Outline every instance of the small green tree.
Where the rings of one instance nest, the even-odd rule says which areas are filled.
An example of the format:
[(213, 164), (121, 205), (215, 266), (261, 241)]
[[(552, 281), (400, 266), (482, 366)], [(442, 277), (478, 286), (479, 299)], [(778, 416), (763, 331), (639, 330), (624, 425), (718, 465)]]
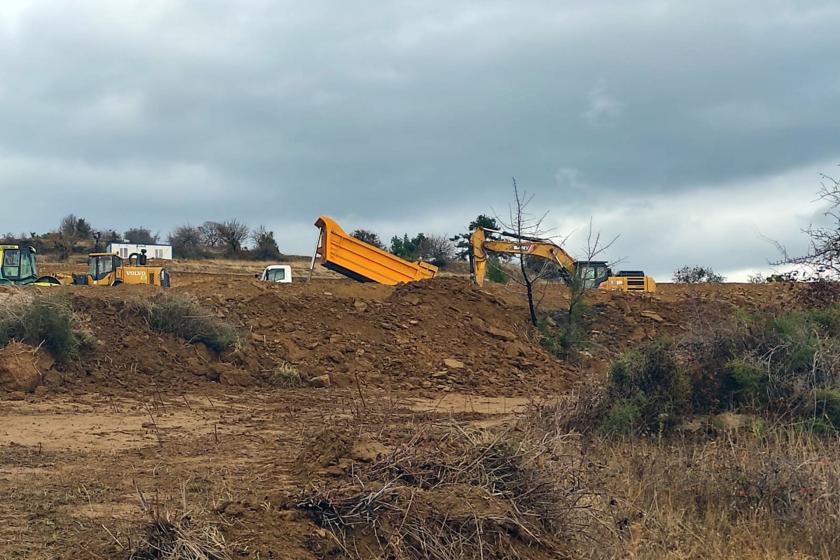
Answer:
[(385, 251), (386, 247), (382, 242), (378, 234), (372, 231), (363, 229), (357, 229), (351, 233), (351, 236)]
[(395, 236), (391, 239), (390, 252), (402, 258), (409, 260), (415, 260), (419, 258), (419, 250), (426, 238), (425, 234), (419, 232), (414, 238), (409, 238), (407, 232), (402, 238)]
[[(497, 230), (502, 229), (496, 219), (481, 213), (475, 220), (470, 223), (466, 232), (454, 236), (449, 240), (454, 243), (456, 257), (461, 260), (465, 260), (469, 258), (470, 244), (470, 236), (473, 231), (479, 227), (491, 230)], [(486, 234), (486, 239), (497, 239), (497, 235), (488, 231)]]

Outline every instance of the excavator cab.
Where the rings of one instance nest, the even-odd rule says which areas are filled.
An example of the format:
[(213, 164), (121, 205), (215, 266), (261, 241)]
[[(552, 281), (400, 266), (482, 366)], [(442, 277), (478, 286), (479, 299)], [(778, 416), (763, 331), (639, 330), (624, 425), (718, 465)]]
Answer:
[(606, 261), (575, 261), (575, 273), (576, 277), (582, 280), (584, 289), (589, 289), (599, 287), (607, 278), (611, 276), (612, 272)]
[(0, 245), (0, 285), (56, 285), (61, 284), (57, 279), (49, 276), (39, 277), (37, 271), (35, 256), (36, 251), (33, 247), (14, 245)]

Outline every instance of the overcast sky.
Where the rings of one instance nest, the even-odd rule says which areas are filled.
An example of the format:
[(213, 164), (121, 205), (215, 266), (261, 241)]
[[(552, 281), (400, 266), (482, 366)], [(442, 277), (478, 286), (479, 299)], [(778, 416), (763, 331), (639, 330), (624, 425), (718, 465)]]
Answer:
[(626, 267), (644, 269), (665, 281), (679, 265), (705, 263), (737, 280), (776, 256), (763, 236), (780, 239), (795, 250), (805, 245), (799, 230), (821, 214), (814, 200), (821, 173), (840, 173), (840, 1), (694, 0), (471, 1), (447, 0), (370, 2), (253, 0), (1, 0), (0, 11), (0, 231), (52, 230), (71, 211), (103, 229), (144, 225), (164, 234), (179, 224), (234, 218), (273, 229), (283, 252), (310, 253), (318, 237), (313, 223), (319, 214), (331, 215), (348, 230), (366, 226), (386, 238), (401, 232), (459, 233), (478, 213), (507, 213), (512, 178), (534, 195), (533, 210), (547, 210), (556, 234), (570, 234), (568, 250), (578, 252), (589, 216), (605, 235), (622, 234), (608, 257), (626, 257)]

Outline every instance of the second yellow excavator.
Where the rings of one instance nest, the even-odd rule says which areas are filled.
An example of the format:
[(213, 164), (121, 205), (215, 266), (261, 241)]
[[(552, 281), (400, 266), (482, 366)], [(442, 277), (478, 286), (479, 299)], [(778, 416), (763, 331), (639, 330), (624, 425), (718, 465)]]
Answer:
[[(567, 282), (573, 278), (581, 279), (585, 288), (598, 288), (617, 291), (655, 293), (656, 285), (654, 279), (639, 271), (622, 271), (614, 276), (606, 261), (577, 261), (560, 246), (550, 240), (523, 236), (508, 232), (477, 227), (470, 236), (470, 264), (471, 276), (478, 285), (483, 285), (486, 274), (488, 253), (494, 253), (531, 256), (557, 263)], [(488, 233), (495, 234), (499, 238), (488, 238)]]

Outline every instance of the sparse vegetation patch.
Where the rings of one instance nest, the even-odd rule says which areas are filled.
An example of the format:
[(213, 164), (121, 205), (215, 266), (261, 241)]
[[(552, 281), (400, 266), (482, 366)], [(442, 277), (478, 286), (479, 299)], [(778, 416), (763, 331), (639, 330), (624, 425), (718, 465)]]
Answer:
[(157, 331), (173, 334), (191, 343), (203, 343), (209, 348), (220, 353), (242, 344), (243, 340), (241, 333), (233, 326), (223, 321), (196, 303), (192, 298), (183, 295), (159, 294), (151, 298), (133, 302), (134, 308), (143, 314), (151, 328)]

